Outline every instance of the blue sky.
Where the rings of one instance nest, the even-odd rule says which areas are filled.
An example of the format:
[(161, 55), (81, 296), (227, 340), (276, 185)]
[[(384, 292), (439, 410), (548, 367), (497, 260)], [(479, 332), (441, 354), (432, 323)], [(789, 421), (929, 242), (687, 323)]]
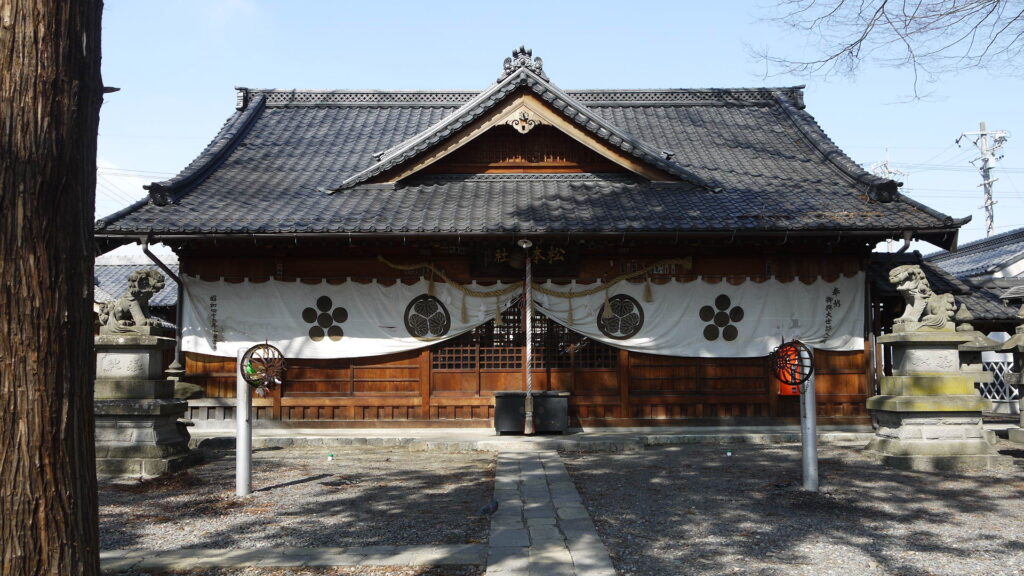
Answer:
[(211, 0), (192, 1), (106, 0), (104, 13), (103, 74), (105, 84), (122, 90), (106, 96), (101, 115), (98, 161), (97, 217), (108, 214), (144, 196), (143, 184), (168, 178), (188, 164), (201, 151), (234, 110), (235, 86), (296, 89), (484, 89), (497, 79), (503, 59), (522, 43), (544, 59), (545, 70), (553, 82), (564, 89), (607, 88), (682, 88), (806, 85), (806, 107), (841, 148), (865, 167), (885, 159), (904, 173), (904, 193), (951, 216), (975, 218), (961, 231), (961, 243), (985, 236), (980, 177), (969, 162), (978, 155), (971, 143), (953, 144), (961, 132), (977, 130), (979, 121), (1011, 133), (995, 175), (996, 233), (1024, 226), (1024, 119), (1018, 103), (1024, 80), (991, 70), (959, 73), (927, 87), (927, 100), (906, 102), (913, 89), (911, 72), (867, 66), (856, 77), (823, 79), (777, 75), (751, 55), (754, 48), (774, 54), (797, 54), (812, 44), (808, 40), (763, 20), (772, 3), (740, 1), (486, 3), (482, 2), (394, 2)]

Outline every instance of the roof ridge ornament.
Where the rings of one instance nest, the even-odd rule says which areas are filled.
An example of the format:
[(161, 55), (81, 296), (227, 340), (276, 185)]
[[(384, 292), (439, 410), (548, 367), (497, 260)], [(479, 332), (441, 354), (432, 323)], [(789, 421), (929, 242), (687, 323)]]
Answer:
[(512, 57), (504, 59), (503, 68), (503, 72), (497, 81), (500, 82), (504, 80), (520, 68), (524, 68), (532, 72), (545, 81), (550, 81), (543, 71), (543, 60), (539, 57), (532, 58), (532, 50), (525, 47), (525, 45), (521, 45), (520, 47), (512, 52)]

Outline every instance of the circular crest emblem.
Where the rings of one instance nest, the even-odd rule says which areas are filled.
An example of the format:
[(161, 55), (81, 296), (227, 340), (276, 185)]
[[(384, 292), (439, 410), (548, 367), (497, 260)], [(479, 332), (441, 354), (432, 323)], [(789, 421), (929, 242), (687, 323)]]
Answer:
[(250, 348), (244, 353), (240, 363), (240, 370), (244, 380), (256, 389), (257, 394), (262, 397), (266, 396), (267, 392), (282, 382), (285, 370), (285, 364), (283, 354), (277, 347), (267, 344), (259, 344)]
[(451, 325), (450, 315), (442, 302), (435, 297), (428, 295), (422, 295), (413, 299), (407, 307), (404, 316), (406, 329), (411, 336), (421, 340), (432, 340), (443, 337), (449, 332)]
[(643, 309), (637, 300), (625, 294), (619, 294), (609, 298), (608, 303), (611, 313), (611, 317), (605, 318), (605, 307), (602, 306), (597, 318), (597, 326), (602, 333), (610, 338), (617, 339), (627, 339), (636, 335), (643, 326), (644, 318)]

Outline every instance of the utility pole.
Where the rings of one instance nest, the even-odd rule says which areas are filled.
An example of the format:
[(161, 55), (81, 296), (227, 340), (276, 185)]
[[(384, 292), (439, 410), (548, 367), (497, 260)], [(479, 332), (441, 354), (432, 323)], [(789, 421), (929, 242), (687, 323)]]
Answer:
[(982, 185), (984, 192), (984, 206), (986, 213), (986, 237), (991, 236), (994, 228), (994, 204), (992, 186), (997, 179), (993, 179), (991, 175), (992, 171), (995, 167), (997, 160), (1001, 160), (1003, 156), (997, 154), (1009, 136), (1009, 132), (1002, 130), (987, 131), (985, 122), (980, 122), (978, 132), (964, 132), (955, 140), (958, 145), (963, 138), (973, 138), (973, 144), (981, 151), (981, 156), (972, 161), (972, 165), (980, 161), (979, 170), (982, 176)]

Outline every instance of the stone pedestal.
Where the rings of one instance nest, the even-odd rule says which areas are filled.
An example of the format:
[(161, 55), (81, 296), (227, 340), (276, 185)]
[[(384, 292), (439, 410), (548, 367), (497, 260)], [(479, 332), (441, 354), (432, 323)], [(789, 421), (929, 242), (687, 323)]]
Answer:
[(866, 451), (884, 464), (900, 468), (924, 471), (1005, 467), (1007, 458), (999, 455), (988, 441), (982, 426), (982, 411), (991, 410), (991, 402), (981, 397), (974, 388), (974, 376), (961, 372), (960, 346), (975, 339), (972, 334), (947, 330), (918, 329), (881, 336), (878, 341), (891, 347), (893, 360), (893, 375), (881, 378), (881, 395), (868, 398), (867, 406), (872, 412), (878, 427)]
[(150, 477), (182, 469), (195, 462), (199, 456), (189, 451), (187, 429), (178, 422), (187, 409), (187, 401), (174, 399), (174, 382), (163, 378), (163, 356), (165, 350), (174, 348), (173, 332), (155, 327), (138, 327), (137, 333), (103, 334), (96, 337), (97, 375), (95, 392), (97, 474), (101, 477)]
[[(1017, 327), (1015, 334), (1006, 342), (1001, 345), (1000, 351), (1012, 353), (1013, 357), (1013, 364), (1011, 373), (1004, 376), (1004, 381), (1008, 384), (1017, 388), (1018, 392), (1018, 408), (1024, 407), (1024, 325)], [(1017, 443), (1024, 444), (1024, 410), (1019, 410), (1020, 416), (1020, 428), (1008, 430), (1008, 436), (1010, 440)], [(1022, 307), (1021, 318), (1024, 319), (1024, 307)]]

